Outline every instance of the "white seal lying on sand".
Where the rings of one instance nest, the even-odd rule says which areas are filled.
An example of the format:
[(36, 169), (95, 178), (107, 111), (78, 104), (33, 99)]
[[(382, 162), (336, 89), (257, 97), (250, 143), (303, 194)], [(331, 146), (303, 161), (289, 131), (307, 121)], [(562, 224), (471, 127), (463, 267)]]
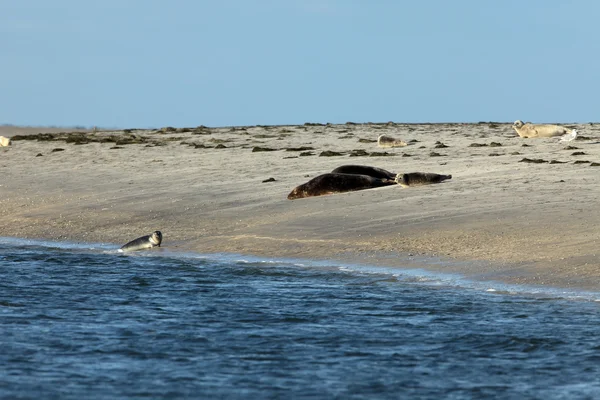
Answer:
[(565, 135), (566, 134), (572, 133), (572, 130), (561, 126), (555, 125), (541, 125), (536, 124), (524, 123), (520, 120), (514, 121), (513, 127), (519, 136), (523, 138), (545, 138)]
[(6, 137), (2, 136), (0, 136), (0, 147), (6, 147), (10, 145), (10, 139)]
[(399, 139), (397, 139), (393, 137), (385, 135), (380, 135), (377, 142), (379, 147), (402, 147), (407, 146), (407, 143)]
[(162, 234), (160, 231), (156, 231), (150, 235), (143, 236), (127, 243), (118, 250), (121, 252), (125, 252), (141, 250), (145, 249), (149, 249), (153, 247), (160, 247), (162, 240)]

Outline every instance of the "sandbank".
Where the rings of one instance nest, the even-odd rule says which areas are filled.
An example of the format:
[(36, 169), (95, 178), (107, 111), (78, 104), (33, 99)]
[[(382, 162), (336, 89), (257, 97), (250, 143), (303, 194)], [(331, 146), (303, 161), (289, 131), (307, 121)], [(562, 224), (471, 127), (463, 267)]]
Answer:
[[(578, 130), (580, 137), (571, 143), (558, 143), (558, 138), (520, 139), (508, 123), (446, 124), (348, 123), (208, 128), (204, 127), (86, 132), (78, 134), (56, 133), (35, 136), (42, 129), (14, 130), (4, 126), (2, 135), (12, 138), (12, 146), (0, 149), (0, 200), (2, 236), (121, 244), (158, 229), (164, 233), (163, 245), (171, 249), (204, 253), (225, 252), (262, 256), (327, 259), (409, 268), (417, 267), (460, 274), (477, 279), (600, 290), (600, 264), (597, 253), (600, 242), (599, 182), (600, 174), (600, 133), (596, 124), (563, 124)], [(285, 197), (296, 186), (344, 164), (373, 165), (394, 172), (433, 172), (453, 175), (453, 179), (441, 184), (410, 188), (395, 186), (290, 201)], [(405, 141), (409, 146), (381, 149), (376, 142), (382, 133)]]

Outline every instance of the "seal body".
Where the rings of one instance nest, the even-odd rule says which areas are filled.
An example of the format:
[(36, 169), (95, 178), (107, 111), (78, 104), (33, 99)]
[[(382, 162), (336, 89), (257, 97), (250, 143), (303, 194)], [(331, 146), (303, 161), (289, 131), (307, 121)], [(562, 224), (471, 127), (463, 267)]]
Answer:
[(411, 173), (398, 174), (396, 177), (396, 182), (403, 187), (425, 185), (429, 184), (440, 183), (447, 179), (451, 179), (453, 175), (446, 175), (431, 173), (415, 172)]
[(365, 175), (357, 174), (335, 173), (327, 173), (318, 176), (303, 184), (298, 186), (291, 191), (287, 198), (291, 200), (302, 198), (354, 191), (381, 187), (395, 184), (395, 181), (388, 179), (381, 179)]
[(572, 130), (561, 126), (555, 125), (548, 125), (536, 124), (524, 123), (520, 120), (516, 120), (513, 125), (513, 128), (521, 138), (545, 138), (550, 137), (561, 136), (567, 134), (572, 133)]
[(11, 141), (10, 140), (9, 138), (2, 136), (0, 136), (0, 147), (5, 147), (9, 146)]
[(343, 165), (333, 170), (332, 173), (339, 173), (352, 174), (365, 175), (381, 179), (386, 179), (395, 180), (396, 174), (381, 168), (361, 165)]
[(378, 138), (377, 142), (379, 147), (402, 147), (407, 146), (407, 143), (399, 139), (386, 135), (380, 135)]
[(160, 231), (156, 231), (149, 235), (141, 237), (129, 242), (120, 248), (119, 251), (123, 252), (136, 251), (145, 249), (149, 249), (153, 247), (160, 247), (162, 240), (162, 234)]

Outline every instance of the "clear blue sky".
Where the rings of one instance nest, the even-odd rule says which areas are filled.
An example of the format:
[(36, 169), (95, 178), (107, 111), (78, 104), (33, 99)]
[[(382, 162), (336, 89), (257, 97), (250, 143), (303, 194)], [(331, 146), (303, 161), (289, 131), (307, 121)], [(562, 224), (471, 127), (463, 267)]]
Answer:
[(101, 0), (0, 0), (0, 122), (22, 125), (76, 125), (112, 127), (213, 126), (269, 124), (301, 124), (305, 122), (469, 122), (486, 121), (581, 122), (600, 121), (600, 1), (592, 0), (409, 0)]

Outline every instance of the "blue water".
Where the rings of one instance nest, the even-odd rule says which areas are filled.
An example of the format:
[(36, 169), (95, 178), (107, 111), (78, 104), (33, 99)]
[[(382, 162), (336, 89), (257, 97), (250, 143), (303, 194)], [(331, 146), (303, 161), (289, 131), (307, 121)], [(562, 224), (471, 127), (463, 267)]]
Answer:
[(159, 250), (130, 255), (117, 254), (111, 246), (72, 245), (0, 238), (0, 398), (22, 399), (215, 398), (318, 398), (331, 399), (464, 398), (565, 399), (600, 398), (600, 294), (467, 282), (417, 271), (317, 263), (247, 259), (224, 255), (173, 254)]

